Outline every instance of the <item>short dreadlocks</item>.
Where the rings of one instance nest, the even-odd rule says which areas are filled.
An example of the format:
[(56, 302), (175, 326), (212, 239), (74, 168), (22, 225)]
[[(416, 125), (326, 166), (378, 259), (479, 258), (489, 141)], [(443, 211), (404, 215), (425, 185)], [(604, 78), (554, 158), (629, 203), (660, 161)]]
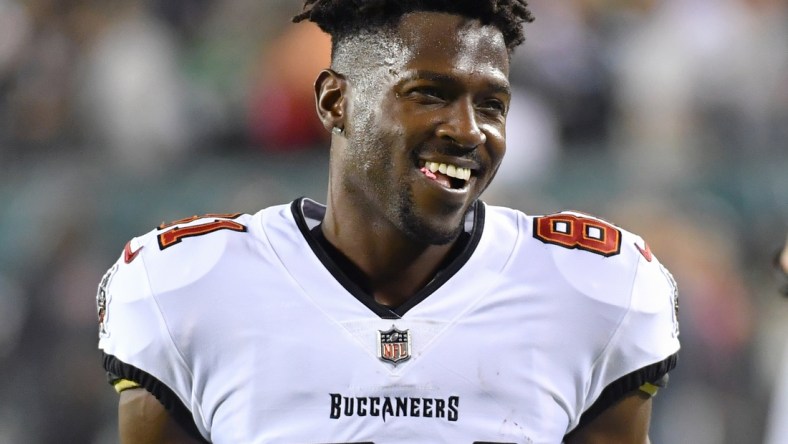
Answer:
[(404, 14), (417, 11), (444, 12), (479, 20), (482, 24), (496, 26), (502, 33), (507, 49), (510, 53), (524, 41), (523, 27), (524, 23), (534, 21), (526, 0), (305, 0), (303, 12), (293, 18), (294, 23), (306, 20), (314, 22), (325, 32), (332, 36), (332, 52), (347, 37), (362, 32), (396, 25)]

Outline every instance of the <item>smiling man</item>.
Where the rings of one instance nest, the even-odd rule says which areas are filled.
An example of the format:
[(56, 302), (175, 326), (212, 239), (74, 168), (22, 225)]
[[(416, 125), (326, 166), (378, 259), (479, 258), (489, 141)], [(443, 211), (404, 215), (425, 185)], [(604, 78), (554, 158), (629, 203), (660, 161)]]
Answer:
[(533, 216), (478, 200), (495, 175), (506, 150), (505, 127), (510, 98), (508, 57), (523, 40), (522, 25), (532, 19), (523, 0), (308, 0), (296, 21), (311, 20), (332, 36), (332, 65), (315, 79), (317, 116), (332, 134), (327, 204), (303, 198), (253, 214), (218, 214), (179, 220), (130, 241), (122, 256), (101, 281), (97, 298), (104, 365), (120, 395), (120, 436), (123, 443), (208, 442), (221, 443), (647, 443), (652, 396), (675, 365), (678, 350), (677, 293), (673, 279), (640, 238), (603, 220), (573, 212)]

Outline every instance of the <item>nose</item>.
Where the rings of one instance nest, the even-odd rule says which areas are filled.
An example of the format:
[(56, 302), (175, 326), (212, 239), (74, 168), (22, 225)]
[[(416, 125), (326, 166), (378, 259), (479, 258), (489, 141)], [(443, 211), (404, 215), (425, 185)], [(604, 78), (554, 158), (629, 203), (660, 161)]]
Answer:
[(465, 100), (457, 100), (453, 105), (446, 108), (447, 112), (446, 118), (437, 126), (436, 134), (439, 138), (450, 141), (457, 146), (468, 149), (473, 149), (486, 143), (487, 137), (477, 123), (475, 110), (471, 99)]

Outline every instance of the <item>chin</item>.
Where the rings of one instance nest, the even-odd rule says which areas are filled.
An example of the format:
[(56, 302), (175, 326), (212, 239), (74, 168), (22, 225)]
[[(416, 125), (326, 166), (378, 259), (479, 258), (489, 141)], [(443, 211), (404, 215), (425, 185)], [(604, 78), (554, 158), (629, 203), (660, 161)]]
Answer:
[(431, 245), (444, 245), (455, 241), (463, 230), (465, 216), (470, 206), (467, 202), (449, 202), (439, 199), (431, 199), (429, 193), (427, 195), (403, 191), (401, 195), (395, 212), (391, 214), (398, 223), (399, 229), (411, 239), (416, 242)]
[(462, 217), (456, 222), (448, 223), (446, 221), (430, 220), (425, 220), (410, 214), (403, 219), (403, 231), (412, 239), (421, 243), (433, 245), (445, 245), (452, 242), (457, 239), (463, 230)]

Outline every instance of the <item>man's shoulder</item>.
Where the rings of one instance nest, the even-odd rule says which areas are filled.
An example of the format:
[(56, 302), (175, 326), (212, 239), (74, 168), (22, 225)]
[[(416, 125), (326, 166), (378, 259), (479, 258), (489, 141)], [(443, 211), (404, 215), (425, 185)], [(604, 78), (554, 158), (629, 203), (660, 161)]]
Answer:
[[(511, 280), (542, 297), (532, 299), (558, 308), (571, 319), (584, 319), (579, 328), (600, 328), (616, 335), (617, 349), (611, 352), (646, 365), (675, 353), (678, 348), (678, 290), (674, 279), (642, 237), (599, 217), (575, 211), (563, 211), (555, 214), (533, 215), (518, 214), (520, 233), (508, 270)], [(650, 347), (651, 351), (644, 353), (641, 347)]]
[(653, 256), (649, 248), (640, 236), (605, 219), (592, 214), (571, 210), (565, 210), (560, 212), (534, 215), (523, 214), (524, 224), (528, 231), (528, 238), (551, 254), (564, 256), (569, 260), (586, 261), (602, 267), (634, 267), (642, 258), (651, 261)]
[(146, 258), (155, 257), (178, 259), (183, 255), (196, 260), (206, 256), (194, 257), (194, 253), (211, 254), (211, 250), (220, 250), (235, 243), (250, 242), (265, 236), (262, 234), (269, 226), (289, 222), (289, 203), (265, 208), (253, 214), (245, 213), (211, 213), (196, 215), (173, 221), (163, 223), (147, 233), (135, 239), (140, 246), (146, 248)]
[(606, 220), (590, 214), (574, 211), (563, 211), (555, 213), (531, 215), (510, 208), (490, 206), (487, 212), (488, 225), (494, 236), (509, 229), (512, 233), (503, 235), (514, 247), (512, 253), (512, 267), (520, 274), (526, 267), (557, 287), (565, 285), (582, 295), (598, 298), (623, 307), (629, 307), (634, 285), (649, 277), (664, 279), (664, 270), (646, 242), (639, 236)]
[(522, 239), (521, 247), (540, 245), (544, 251), (551, 254), (565, 254), (577, 259), (586, 258), (607, 258), (612, 260), (598, 261), (599, 264), (610, 265), (623, 260), (627, 262), (637, 261), (642, 257), (650, 261), (653, 255), (641, 237), (602, 218), (591, 214), (570, 210), (541, 214), (528, 214), (516, 209), (507, 207), (486, 205), (486, 224), (498, 229), (508, 226), (518, 228), (518, 236)]
[(578, 306), (595, 307), (611, 315), (615, 312), (632, 320), (631, 332), (642, 334), (646, 330), (666, 339), (665, 343), (673, 344), (678, 332), (678, 291), (676, 283), (671, 274), (652, 251), (647, 242), (640, 236), (599, 217), (575, 211), (564, 211), (554, 214), (526, 216), (530, 241), (535, 247), (532, 251), (541, 251), (544, 255), (539, 259), (548, 271), (554, 273), (558, 286), (566, 285), (580, 300)]
[(232, 270), (235, 263), (242, 263), (265, 249), (265, 243), (270, 242), (266, 229), (275, 224), (286, 225), (288, 215), (287, 204), (265, 208), (254, 214), (240, 213), (213, 213), (198, 215), (160, 224), (150, 231), (128, 241), (115, 265), (119, 270), (145, 278), (154, 293), (163, 291), (193, 282), (218, 268)]
[(209, 262), (224, 255), (228, 247), (232, 248), (235, 244), (242, 243), (248, 235), (255, 216), (239, 213), (215, 213), (211, 214), (198, 215), (160, 224), (155, 228), (141, 236), (131, 239), (126, 245), (122, 258), (127, 265), (139, 256), (146, 268), (175, 266), (180, 263), (187, 262), (193, 265), (203, 262)]

